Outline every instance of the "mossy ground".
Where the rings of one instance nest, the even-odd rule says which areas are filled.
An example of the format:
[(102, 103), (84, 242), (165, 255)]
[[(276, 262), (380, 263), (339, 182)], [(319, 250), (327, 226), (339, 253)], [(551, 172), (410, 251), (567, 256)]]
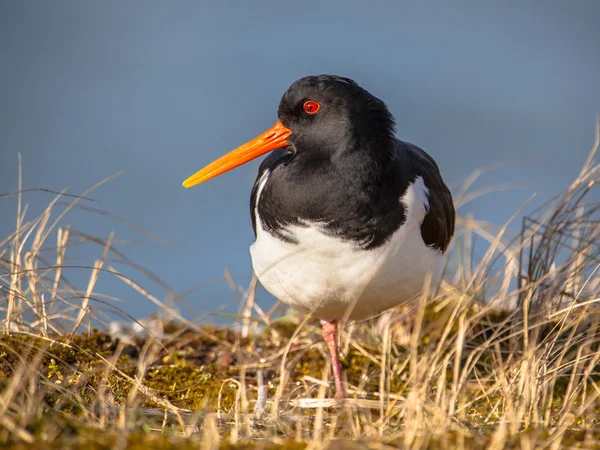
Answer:
[[(338, 438), (330, 448), (368, 448), (375, 441), (355, 439), (373, 428), (381, 418), (379, 409), (372, 407), (349, 411), (325, 408), (318, 419), (313, 409), (283, 409), (285, 417), (274, 423), (251, 418), (257, 396), (259, 370), (271, 400), (276, 396), (282, 360), (285, 354), (288, 377), (282, 400), (286, 404), (298, 397), (331, 397), (333, 393), (328, 385), (312, 383), (327, 374), (328, 357), (315, 320), (298, 331), (286, 354), (286, 348), (300, 320), (281, 321), (265, 330), (245, 338), (230, 330), (207, 327), (196, 331), (166, 323), (167, 337), (159, 342), (153, 339), (126, 345), (98, 330), (73, 336), (42, 337), (20, 334), (0, 335), (0, 391), (6, 391), (19, 373), (25, 380), (14, 395), (12, 408), (23, 407), (27, 412), (22, 426), (35, 440), (35, 448), (179, 448), (277, 448), (306, 448), (318, 420), (329, 436)], [(470, 402), (468, 408), (460, 414), (461, 430), (427, 436), (427, 448), (449, 447), (485, 448), (496, 434), (505, 403), (497, 396)], [(362, 324), (353, 331), (353, 342), (341, 356), (348, 385), (360, 388), (363, 397), (376, 399), (381, 389), (380, 377), (383, 342), (380, 336), (372, 332), (371, 324)], [(482, 316), (468, 331), (468, 346), (474, 348), (490, 339), (497, 339), (497, 345), (485, 347), (474, 369), (482, 380), (493, 372), (498, 352), (505, 350), (518, 351), (521, 343), (501, 339), (509, 316), (503, 312)], [(392, 332), (387, 358), (393, 376), (387, 378), (386, 393), (406, 400), (411, 394), (409, 362), (411, 349), (396, 340)], [(449, 317), (448, 311), (433, 304), (425, 310), (418, 352), (434, 353)], [(570, 418), (571, 426), (561, 439), (574, 443), (589, 442), (590, 436), (599, 435), (597, 407), (591, 415)], [(554, 385), (555, 397), (548, 415), (556, 422), (563, 408), (569, 381), (568, 373)], [(379, 443), (402, 448), (404, 440), (392, 437), (402, 434), (403, 418), (389, 421)], [(520, 448), (520, 439), (544, 439), (546, 429), (520, 427), (505, 443), (509, 447)], [(11, 448), (28, 448), (8, 427), (1, 426), (0, 441)], [(482, 390), (472, 380), (460, 393), (466, 398), (479, 396)], [(452, 389), (455, 375), (450, 364), (440, 381)], [(205, 446), (210, 434), (205, 423), (212, 419), (214, 446)], [(458, 333), (458, 327), (452, 324), (448, 329), (451, 335)], [(572, 407), (582, 404), (585, 399), (577, 398)], [(145, 389), (133, 390), (139, 380)], [(184, 414), (183, 423), (176, 418), (177, 413)], [(463, 355), (461, 363), (469, 362)]]

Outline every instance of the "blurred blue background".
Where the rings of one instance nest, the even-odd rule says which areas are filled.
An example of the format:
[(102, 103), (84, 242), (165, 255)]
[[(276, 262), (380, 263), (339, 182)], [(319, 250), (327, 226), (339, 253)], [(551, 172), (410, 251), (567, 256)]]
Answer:
[[(144, 240), (118, 246), (128, 257), (153, 271), (174, 291), (182, 293), (206, 283), (177, 305), (189, 319), (236, 300), (223, 280), (223, 268), (227, 268), (240, 286), (247, 286), (252, 272), (248, 250), (253, 238), (248, 210), (249, 196), (259, 160), (189, 191), (181, 187), (181, 181), (209, 162), (273, 125), (281, 93), (296, 79), (308, 74), (333, 73), (350, 77), (387, 103), (397, 120), (399, 137), (420, 145), (436, 158), (448, 183), (455, 186), (476, 168), (509, 160), (517, 163), (486, 175), (477, 185), (514, 184), (518, 189), (490, 194), (465, 206), (460, 212), (501, 224), (534, 192), (539, 192), (533, 206), (564, 189), (577, 174), (593, 143), (595, 115), (600, 111), (600, 2), (594, 0), (529, 2), (366, 2), (349, 0), (324, 2), (80, 1), (2, 1), (0, 13), (0, 194), (17, 190), (17, 153), (22, 153), (24, 188), (39, 187), (79, 194), (100, 180), (123, 170), (124, 174), (89, 195), (102, 203), (85, 203), (132, 221), (171, 242), (173, 249), (115, 220), (84, 211), (73, 211), (64, 223), (104, 239), (115, 229), (117, 240)], [(101, 291), (126, 299), (120, 307), (140, 318), (155, 307), (122, 283), (103, 274), (98, 282)], [(10, 235), (16, 219), (16, 198), (0, 199), (0, 238)], [(101, 254), (102, 247), (90, 245), (72, 250), (70, 263), (88, 263)], [(26, 193), (30, 219), (39, 214), (52, 198), (48, 193)], [(79, 270), (70, 275), (84, 288), (88, 272)], [(113, 257), (111, 263), (136, 279), (141, 277)], [(273, 299), (259, 290), (259, 304), (269, 308)], [(165, 292), (140, 279), (162, 300)]]

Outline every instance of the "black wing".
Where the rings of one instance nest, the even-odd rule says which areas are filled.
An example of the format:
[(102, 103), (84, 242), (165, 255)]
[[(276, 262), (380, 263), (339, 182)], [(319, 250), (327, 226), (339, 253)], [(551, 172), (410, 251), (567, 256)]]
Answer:
[(423, 150), (416, 146), (401, 141), (401, 145), (405, 150), (407, 158), (411, 163), (413, 171), (417, 176), (421, 176), (425, 184), (429, 191), (429, 206), (428, 211), (421, 225), (421, 233), (425, 244), (433, 248), (439, 249), (443, 252), (446, 250), (454, 233), (455, 223), (455, 211), (451, 194), (448, 188), (442, 178), (437, 165), (433, 159)]
[(285, 148), (281, 148), (270, 153), (263, 161), (259, 167), (258, 174), (251, 191), (250, 204), (250, 212), (253, 230), (256, 238), (256, 216), (255, 212), (256, 208), (257, 196), (259, 183), (263, 175), (267, 171), (272, 171), (275, 167), (284, 162), (293, 154)]

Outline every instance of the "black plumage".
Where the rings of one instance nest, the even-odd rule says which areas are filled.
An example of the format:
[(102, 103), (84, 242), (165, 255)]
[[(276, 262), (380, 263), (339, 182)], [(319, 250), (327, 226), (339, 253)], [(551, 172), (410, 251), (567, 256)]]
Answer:
[[(421, 225), (421, 235), (426, 245), (442, 251), (446, 250), (454, 232), (455, 213), (450, 192), (443, 181), (436, 163), (425, 151), (411, 144), (399, 140), (394, 137), (394, 119), (384, 103), (347, 78), (324, 75), (304, 78), (293, 84), (283, 96), (278, 113), (280, 121), (292, 131), (288, 148), (273, 151), (261, 164), (258, 177), (251, 194), (251, 213), (253, 226), (256, 234), (256, 207), (264, 230), (287, 242), (294, 242), (294, 237), (285, 232), (289, 225), (304, 226), (318, 221), (323, 232), (354, 242), (361, 248), (367, 250), (376, 248), (386, 243), (406, 220), (406, 211), (400, 200), (411, 183), (420, 176), (428, 190), (428, 211)], [(319, 102), (323, 106), (317, 115), (306, 115), (301, 106), (308, 100)], [(269, 173), (257, 206), (257, 193), (260, 180), (267, 169)]]

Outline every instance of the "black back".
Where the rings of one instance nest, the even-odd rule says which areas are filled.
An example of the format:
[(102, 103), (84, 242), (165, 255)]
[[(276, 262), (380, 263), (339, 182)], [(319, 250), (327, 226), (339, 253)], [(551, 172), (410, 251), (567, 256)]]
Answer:
[(420, 175), (429, 191), (429, 208), (421, 226), (421, 233), (425, 244), (441, 251), (446, 250), (454, 233), (455, 213), (451, 193), (443, 181), (436, 163), (427, 153), (414, 145), (396, 140), (396, 156), (387, 169), (382, 171), (381, 178), (362, 183), (358, 180), (333, 174), (331, 168), (321, 168), (316, 174), (327, 174), (323, 177), (307, 174), (306, 181), (291, 185), (283, 172), (289, 169), (294, 155), (286, 149), (280, 149), (270, 154), (261, 164), (258, 177), (251, 191), (251, 215), (253, 228), (256, 236), (256, 218), (255, 213), (258, 185), (265, 171), (270, 171), (269, 178), (261, 193), (258, 212), (266, 231), (288, 242), (294, 242), (292, 237), (284, 231), (287, 225), (305, 226), (305, 221), (321, 222), (325, 231), (342, 238), (354, 241), (364, 249), (372, 249), (384, 244), (406, 220), (406, 212), (400, 200), (410, 184)]

